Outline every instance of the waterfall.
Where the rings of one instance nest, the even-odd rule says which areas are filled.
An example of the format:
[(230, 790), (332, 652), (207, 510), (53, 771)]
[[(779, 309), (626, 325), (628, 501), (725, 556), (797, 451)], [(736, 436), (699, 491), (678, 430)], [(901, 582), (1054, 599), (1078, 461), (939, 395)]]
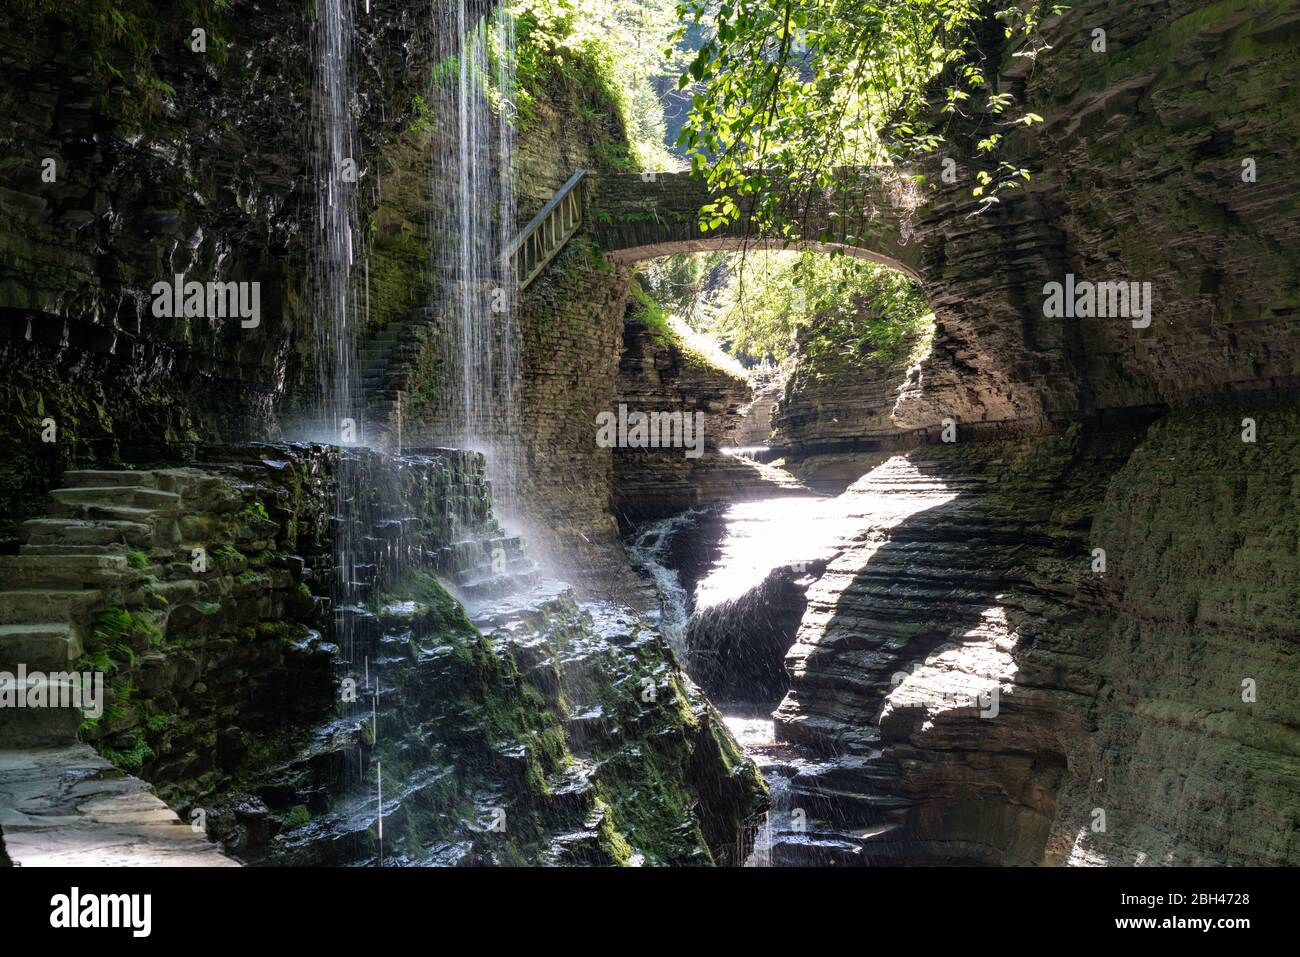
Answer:
[[(318, 427), (325, 442), (349, 445), (359, 437), (358, 409), (354, 403), (352, 321), (356, 303), (352, 285), (357, 229), (357, 136), (352, 111), (357, 88), (353, 69), (354, 10), (352, 0), (316, 0), (316, 82), (313, 106), (313, 171), (317, 197), (315, 253), (312, 264), (312, 307), (315, 321), (318, 386)], [(346, 522), (335, 541), (336, 606), (355, 605), (355, 551)], [(342, 457), (335, 513), (341, 516), (351, 496), (347, 456)], [(348, 650), (352, 642), (343, 623), (339, 642)]]
[[(515, 473), (513, 447), (519, 416), (519, 348), (515, 317), (515, 283), (499, 267), (500, 254), (515, 232), (513, 85), (514, 57), (513, 19), (501, 9), (487, 19), (472, 0), (433, 0), (432, 39), (434, 54), (428, 101), (436, 115), (438, 133), (430, 160), (433, 194), (431, 258), (436, 276), (432, 313), (443, 321), (442, 370), (448, 426), (437, 435), (443, 443), (482, 450), (491, 462), (503, 498), (509, 499)], [(355, 339), (366, 315), (368, 278), (358, 211), (358, 181), (364, 166), (354, 113), (360, 100), (353, 65), (356, 9), (353, 0), (316, 0), (312, 175), (317, 195), (310, 303), (314, 319), (318, 389), (312, 437), (330, 444), (372, 446), (382, 437), (365, 415)], [(383, 795), (397, 793), (404, 781), (394, 772), (383, 782), (377, 756), (387, 661), (378, 648), (373, 600), (383, 583), (398, 580), (404, 569), (429, 562), (429, 555), (411, 537), (423, 490), (440, 479), (427, 474), (431, 461), (419, 456), (380, 457), (362, 448), (341, 449), (334, 520), (333, 638), (339, 649), (339, 679), (352, 682), (355, 693), (340, 704), (340, 727), (358, 727), (359, 743), (344, 750), (343, 785), (369, 795), (364, 805), (376, 815), (373, 833), (382, 863)], [(467, 469), (452, 469), (464, 486), (455, 493), (464, 501), (485, 502), (482, 477)]]
[[(314, 93), (312, 170), (316, 192), (316, 239), (312, 261), (312, 309), (315, 329), (318, 389), (315, 439), (342, 446), (365, 442), (358, 391), (354, 379), (355, 332), (360, 305), (353, 286), (358, 242), (357, 183), (361, 166), (353, 112), (357, 91), (352, 61), (355, 25), (353, 0), (316, 0), (316, 81)], [(363, 497), (362, 471), (355, 457), (356, 451), (344, 448), (340, 452), (334, 507), (333, 637), (340, 650), (340, 679), (361, 668), (366, 672), (366, 695), (370, 686), (370, 662), (355, 660), (363, 589), (358, 537), (352, 515)], [(358, 749), (348, 755), (346, 776), (353, 784), (369, 778), (366, 756)], [(368, 705), (363, 696), (342, 709), (353, 714)], [(377, 696), (368, 706), (377, 706)]]
[[(352, 339), (358, 305), (353, 289), (353, 271), (357, 256), (357, 181), (361, 164), (356, 152), (357, 140), (353, 112), (356, 88), (352, 63), (354, 24), (352, 0), (316, 0), (316, 81), (313, 116), (314, 148), (311, 161), (316, 193), (316, 240), (312, 269), (320, 426), (327, 441), (349, 443), (361, 432), (353, 378), (355, 345)], [(345, 419), (352, 421), (352, 432), (345, 432)]]
[(502, 7), (488, 17), (476, 17), (470, 0), (434, 0), (434, 35), (443, 39), (442, 55), (434, 65), (431, 96), (440, 132), (432, 161), (434, 195), (446, 198), (432, 210), (433, 262), (436, 278), (434, 312), (442, 317), (444, 336), (444, 442), (482, 451), (490, 461), (499, 504), (508, 510), (513, 503), (517, 472), (517, 447), (520, 416), (520, 346), (515, 314), (516, 281), (500, 267), (500, 253), (516, 232), (514, 86), (514, 20)]

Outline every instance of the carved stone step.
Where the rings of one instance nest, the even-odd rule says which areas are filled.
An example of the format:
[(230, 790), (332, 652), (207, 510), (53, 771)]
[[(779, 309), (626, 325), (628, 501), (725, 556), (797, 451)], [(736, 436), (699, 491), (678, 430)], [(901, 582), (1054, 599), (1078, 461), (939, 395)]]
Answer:
[(104, 555), (126, 555), (130, 548), (125, 544), (74, 544), (31, 544), (23, 545), (21, 549), (21, 555), (38, 556), (81, 556)]
[(0, 580), (10, 586), (28, 587), (45, 585), (62, 586), (99, 586), (115, 584), (129, 578), (139, 577), (139, 573), (128, 565), (126, 555), (57, 555), (21, 554), (16, 556), (0, 556)]
[(174, 509), (180, 505), (180, 495), (144, 486), (102, 486), (98, 487), (77, 487), (53, 489), (50, 494), (61, 505), (72, 505), (125, 506), (141, 508)]
[[(75, 743), (80, 726), (85, 717), (79, 707), (25, 707), (0, 707), (0, 748), (46, 748)], [(33, 701), (38, 693), (47, 701), (80, 703), (79, 689), (67, 681), (54, 682), (45, 677), (33, 682), (26, 688), (18, 688), (16, 693), (25, 695), (28, 702)]]
[(24, 664), (28, 671), (65, 671), (80, 655), (83, 649), (79, 635), (72, 625), (64, 623), (0, 625), (0, 671), (15, 672), (19, 664)]
[(119, 522), (151, 526), (151, 539), (147, 544), (153, 547), (163, 547), (172, 546), (179, 540), (175, 520), (175, 512), (164, 512), (160, 510), (128, 506), (116, 506), (85, 504), (66, 504), (54, 503), (49, 511), (64, 517), (90, 523), (112, 523)]
[(89, 521), (65, 518), (42, 518), (24, 522), (20, 530), (22, 541), (28, 546), (48, 546), (73, 545), (102, 546), (121, 545), (146, 548), (152, 543), (153, 529), (149, 523), (117, 520)]
[(153, 471), (105, 470), (70, 470), (64, 472), (62, 477), (63, 485), (71, 488), (118, 487), (130, 486), (157, 488), (157, 477)]
[(52, 589), (19, 589), (0, 592), (0, 624), (63, 623), (88, 621), (93, 613), (105, 604), (106, 600), (103, 592), (97, 589), (56, 590)]

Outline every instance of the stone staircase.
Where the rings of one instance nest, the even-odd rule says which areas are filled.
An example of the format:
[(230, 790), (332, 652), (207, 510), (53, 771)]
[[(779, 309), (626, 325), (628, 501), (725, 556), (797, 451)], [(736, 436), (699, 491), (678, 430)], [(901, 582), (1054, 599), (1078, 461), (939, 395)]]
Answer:
[(359, 381), (363, 402), (364, 427), (370, 432), (366, 445), (392, 452), (398, 451), (398, 409), (403, 393), (408, 391), (422, 349), (439, 328), (438, 311), (429, 305), (417, 311), (405, 322), (382, 330), (359, 345), (358, 354)]
[[(52, 491), (47, 516), (25, 522), (21, 529), (22, 547), (17, 555), (0, 556), (0, 672), (16, 676), (21, 668), (27, 674), (26, 687), (29, 698), (40, 689), (53, 696), (71, 683), (65, 676), (73, 670), (88, 641), (96, 615), (107, 607), (128, 604), (144, 585), (149, 566), (172, 564), (180, 545), (178, 522), (183, 487), (197, 473), (184, 469), (160, 471), (68, 471), (63, 474), (63, 486)], [(82, 716), (77, 707), (4, 708), (0, 708), (0, 747), (39, 747), (74, 743)]]

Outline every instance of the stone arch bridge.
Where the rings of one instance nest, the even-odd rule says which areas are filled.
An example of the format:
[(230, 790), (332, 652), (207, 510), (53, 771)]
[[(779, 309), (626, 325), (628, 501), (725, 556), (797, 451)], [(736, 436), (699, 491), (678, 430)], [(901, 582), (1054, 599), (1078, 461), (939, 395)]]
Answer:
[(570, 177), (502, 252), (503, 268), (514, 270), (520, 289), (534, 281), (570, 238), (582, 231), (593, 239), (617, 262), (630, 263), (681, 253), (759, 248), (786, 248), (836, 251), (891, 266), (920, 281), (921, 244), (911, 235), (910, 216), (920, 203), (919, 191), (903, 177), (887, 177), (874, 170), (844, 170), (835, 185), (825, 189), (794, 188), (785, 197), (787, 218), (797, 225), (798, 240), (761, 239), (753, 235), (744, 206), (734, 222), (704, 233), (699, 226), (699, 211), (716, 198), (704, 182), (688, 173), (597, 173), (579, 170)]
[(759, 241), (751, 234), (742, 212), (738, 221), (705, 233), (699, 228), (699, 210), (714, 199), (704, 182), (688, 173), (588, 173), (583, 180), (585, 231), (617, 262), (631, 263), (679, 253), (750, 248), (786, 248), (841, 252), (895, 268), (920, 281), (921, 243), (909, 232), (908, 215), (918, 202), (918, 196), (872, 172), (846, 175), (844, 187), (797, 193), (791, 196), (801, 240), (787, 245), (780, 240)]

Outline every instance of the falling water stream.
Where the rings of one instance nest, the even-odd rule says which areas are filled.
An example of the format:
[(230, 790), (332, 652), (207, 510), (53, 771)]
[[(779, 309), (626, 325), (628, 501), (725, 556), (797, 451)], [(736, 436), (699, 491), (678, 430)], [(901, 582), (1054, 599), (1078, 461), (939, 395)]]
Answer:
[(313, 169), (317, 200), (317, 239), (313, 261), (314, 308), (318, 363), (320, 424), (326, 437), (346, 441), (345, 420), (351, 420), (354, 430), (358, 428), (354, 375), (355, 344), (353, 338), (359, 304), (354, 292), (354, 267), (356, 262), (358, 157), (354, 116), (356, 85), (352, 62), (354, 29), (352, 0), (316, 0), (316, 87), (313, 122), (315, 142)]
[[(428, 98), (438, 129), (429, 163), (434, 199), (431, 212), (432, 315), (443, 331), (441, 355), (447, 389), (439, 444), (481, 450), (488, 457), (497, 514), (517, 512), (518, 447), (520, 418), (520, 347), (513, 276), (498, 257), (517, 229), (514, 126), (509, 95), (513, 87), (513, 20), (504, 11), (477, 18), (468, 0), (433, 0), (431, 11), (435, 52)], [(321, 391), (319, 413), (327, 435), (352, 425), (358, 444), (367, 442), (354, 373), (354, 330), (361, 327), (366, 295), (358, 293), (358, 226), (355, 149), (356, 80), (352, 69), (354, 10), (349, 0), (317, 0), (318, 85), (315, 111), (318, 244), (314, 268)], [(685, 658), (690, 624), (704, 609), (727, 606), (783, 565), (825, 558), (833, 548), (841, 500), (813, 497), (756, 502), (733, 506), (725, 513), (718, 554), (708, 574), (686, 586), (666, 553), (671, 540), (701, 518), (694, 511), (647, 528), (630, 549), (636, 561), (651, 575), (665, 601), (658, 626)], [(360, 542), (358, 529), (404, 521), (403, 481), (386, 482), (387, 489), (364, 488), (362, 459), (345, 451), (341, 468), (336, 545), (335, 638), (350, 675), (362, 679), (361, 695), (343, 714), (344, 723), (369, 725), (369, 740), (354, 752), (349, 783), (370, 793), (378, 864), (383, 862), (382, 827), (386, 794), (401, 787), (401, 780), (382, 781), (376, 759), (383, 662), (360, 654), (373, 650), (374, 615), (365, 606), (378, 578), (420, 558), (405, 540), (375, 568), (372, 541)], [(765, 714), (740, 703), (726, 714), (735, 735), (765, 770), (779, 807), (783, 779), (779, 766), (790, 754), (773, 740), (773, 723)], [(758, 839), (751, 864), (771, 861), (771, 828)], [(390, 463), (395, 476), (406, 466), (401, 458)]]
[[(354, 112), (358, 92), (352, 63), (355, 26), (352, 0), (316, 0), (316, 82), (313, 117), (314, 144), (313, 167), (317, 199), (317, 239), (313, 261), (313, 286), (319, 387), (317, 432), (323, 439), (345, 446), (365, 439), (354, 378), (358, 298), (354, 286), (358, 231), (357, 188), (359, 162)], [(340, 669), (357, 671), (354, 659), (362, 596), (356, 530), (349, 518), (359, 498), (360, 482), (356, 460), (345, 447), (341, 450), (334, 511), (337, 526), (334, 538), (333, 637), (340, 650)], [(358, 783), (368, 775), (363, 754), (350, 754), (346, 774), (350, 783)], [(366, 691), (370, 689), (369, 661), (359, 663), (365, 674)], [(365, 704), (354, 700), (344, 710), (357, 711)]]
[[(424, 559), (405, 532), (419, 506), (401, 472), (428, 468), (428, 461), (407, 455), (378, 464), (361, 448), (381, 438), (363, 418), (366, 403), (356, 373), (357, 330), (364, 327), (368, 277), (360, 235), (357, 184), (364, 167), (354, 116), (360, 102), (353, 60), (357, 10), (351, 0), (316, 0), (313, 178), (317, 197), (312, 282), (318, 381), (317, 408), (310, 435), (342, 446), (335, 514), (334, 639), (339, 649), (340, 678), (360, 685), (356, 696), (343, 704), (338, 728), (359, 727), (362, 744), (348, 750), (343, 785), (371, 794), (358, 813), (374, 815), (375, 862), (382, 864), (385, 789), (376, 755), (383, 662), (374, 657), (374, 613), (366, 606), (377, 585)], [(518, 334), (514, 323), (516, 287), (498, 257), (515, 230), (513, 87), (514, 53), (513, 19), (501, 8), (487, 19), (474, 13), (470, 0), (431, 0), (433, 59), (428, 99), (436, 115), (438, 134), (429, 160), (433, 189), (430, 258), (434, 274), (432, 313), (444, 330), (443, 349), (450, 423), (439, 444), (483, 450), (492, 464), (497, 499), (509, 504), (514, 485), (519, 399)], [(374, 528), (392, 527), (395, 536), (377, 549)]]
[(499, 507), (509, 514), (515, 507), (520, 396), (519, 333), (515, 320), (517, 290), (512, 271), (501, 267), (500, 254), (517, 230), (515, 183), (515, 128), (511, 98), (514, 86), (514, 19), (501, 7), (488, 17), (473, 20), (469, 0), (435, 0), (433, 8), (435, 35), (448, 41), (433, 69), (431, 97), (439, 129), (455, 131), (455, 135), (438, 137), (432, 159), (433, 195), (441, 198), (432, 207), (433, 262), (436, 276), (434, 311), (442, 317), (444, 336), (443, 355), (449, 385), (444, 443), (481, 450), (489, 460)]

